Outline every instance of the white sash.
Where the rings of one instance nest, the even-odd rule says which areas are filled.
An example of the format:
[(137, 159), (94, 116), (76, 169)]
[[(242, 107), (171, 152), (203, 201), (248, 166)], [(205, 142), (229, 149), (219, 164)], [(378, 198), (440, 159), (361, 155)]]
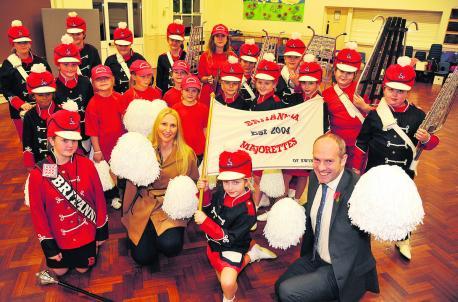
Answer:
[(246, 79), (245, 76), (243, 76), (242, 81), (242, 85), (248, 93), (250, 96), (251, 101), (253, 101), (255, 99), (255, 95), (251, 88), (248, 84)]
[(7, 60), (12, 64), (13, 68), (14, 68), (20, 73), (24, 80), (26, 80), (28, 76), (27, 72), (23, 68), (21, 59), (15, 54), (14, 53), (9, 56), (8, 56)]
[(171, 54), (169, 50), (168, 52), (166, 52), (167, 57), (170, 65), (170, 70), (173, 66), (174, 62)]
[[(400, 136), (411, 149), (413, 154), (413, 159), (415, 158), (416, 154), (416, 147), (410, 138), (401, 128), (398, 124), (384, 98), (383, 97), (378, 105), (376, 110), (382, 122), (382, 130), (385, 131), (392, 129)], [(409, 169), (416, 172), (416, 168), (418, 164), (418, 160), (412, 160), (412, 162)]]
[(289, 85), (293, 82), (291, 81), (290, 80), (290, 74), (288, 69), (286, 65), (282, 67), (281, 74), (281, 75), (285, 81), (285, 82), (287, 86), (290, 90), (291, 93), (294, 93), (294, 86)]
[(347, 94), (343, 92), (341, 88), (336, 83), (333, 88), (337, 94), (340, 100), (343, 104), (348, 114), (353, 118), (357, 117), (360, 121), (362, 124), (364, 120), (363, 114), (362, 116), (361, 112), (358, 109), (349, 98)]
[(131, 75), (128, 67), (124, 60), (124, 58), (118, 53), (117, 52), (116, 57), (118, 62), (121, 66), (124, 72), (130, 81), (130, 79)]

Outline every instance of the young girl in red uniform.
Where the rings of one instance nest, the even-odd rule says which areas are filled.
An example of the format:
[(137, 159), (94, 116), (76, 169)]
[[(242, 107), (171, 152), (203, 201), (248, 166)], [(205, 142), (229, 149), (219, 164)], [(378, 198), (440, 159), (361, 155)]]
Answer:
[(306, 50), (306, 46), (300, 38), (302, 36), (298, 33), (292, 33), (291, 38), (287, 42), (285, 46), (285, 51), (284, 56), (285, 64), (281, 71), (281, 76), (279, 79), (278, 84), (276, 88), (276, 95), (280, 97), (283, 101), (289, 96), (295, 92), (299, 92), (301, 91), (298, 78), (299, 76), (299, 66), (301, 62), (301, 58)]
[(64, 275), (70, 268), (74, 268), (82, 274), (95, 265), (98, 248), (108, 237), (108, 220), (102, 186), (97, 172), (92, 162), (88, 159), (75, 153), (78, 147), (77, 141), (81, 139), (79, 117), (78, 113), (65, 110), (61, 110), (51, 115), (48, 120), (47, 129), (47, 135), (52, 155), (48, 155), (45, 159), (38, 163), (30, 173), (29, 186), (30, 209), (33, 225), (46, 258), (46, 264), (58, 275)]
[(119, 93), (123, 93), (129, 89), (130, 79), (130, 72), (129, 67), (137, 60), (145, 60), (145, 58), (140, 54), (132, 50), (133, 34), (125, 22), (119, 22), (118, 25), (113, 34), (114, 42), (117, 52), (117, 53), (107, 57), (104, 64), (110, 68), (115, 78), (114, 90)]
[(254, 73), (254, 68), (258, 59), (260, 51), (259, 47), (255, 43), (255, 39), (246, 39), (244, 44), (240, 46), (239, 52), (240, 60), (240, 64), (244, 71), (244, 74), (240, 91), (240, 94), (247, 104), (251, 104), (256, 97), (253, 89), (251, 85), (252, 81), (252, 77)]
[(334, 64), (334, 75), (337, 83), (332, 87), (330, 87), (323, 91), (323, 97), (328, 107), (330, 119), (330, 128), (331, 132), (338, 135), (345, 140), (347, 153), (348, 157), (345, 165), (350, 168), (356, 168), (353, 160), (356, 138), (361, 129), (362, 123), (367, 112), (371, 111), (371, 106), (366, 103), (361, 97), (355, 94), (356, 86), (356, 74), (360, 68), (361, 62), (361, 56), (356, 50), (357, 46), (355, 42), (348, 42), (345, 49), (342, 49), (336, 56)]
[[(121, 115), (121, 102), (122, 96), (113, 90), (114, 78), (112, 73), (109, 67), (103, 65), (99, 65), (93, 68), (91, 77), (94, 85), (95, 95), (90, 101), (86, 111), (86, 132), (90, 137), (94, 152), (93, 159), (97, 163), (103, 160), (110, 161), (112, 151), (118, 140), (125, 132), (122, 122)], [(105, 192), (107, 199), (111, 199), (111, 204), (116, 210), (122, 206), (118, 194), (116, 187), (111, 190)]]
[(183, 79), (182, 86), (182, 98), (181, 102), (174, 105), (173, 107), (178, 113), (181, 119), (183, 127), (183, 134), (185, 141), (194, 151), (196, 153), (198, 166), (202, 160), (205, 146), (205, 136), (209, 111), (208, 107), (202, 103), (197, 101), (201, 87), (201, 83), (197, 77), (193, 75), (188, 75)]
[(157, 99), (161, 99), (162, 93), (160, 89), (156, 87), (152, 86), (153, 74), (153, 70), (148, 62), (143, 60), (137, 60), (132, 63), (129, 69), (131, 74), (131, 87), (123, 94), (121, 111), (125, 113), (129, 104), (135, 99), (142, 99), (146, 100), (153, 101)]
[(81, 60), (80, 69), (81, 75), (90, 78), (92, 68), (102, 63), (97, 49), (92, 45), (85, 42), (87, 25), (86, 27), (86, 21), (75, 12), (74, 11), (68, 13), (66, 20), (66, 31), (73, 39), (73, 43), (78, 49)]
[(168, 105), (170, 107), (181, 101), (182, 89), (182, 82), (184, 77), (190, 73), (190, 69), (187, 63), (182, 60), (178, 60), (173, 63), (172, 70), (172, 77), (173, 87), (171, 88), (164, 94), (163, 99)]
[(218, 80), (222, 65), (227, 61), (229, 55), (235, 56), (230, 47), (229, 32), (228, 28), (222, 24), (218, 24), (213, 27), (206, 51), (201, 55), (198, 66), (198, 75), (203, 84), (200, 99), (201, 102), (208, 106), (210, 102), (210, 93), (215, 92), (214, 89), (219, 84), (214, 82)]
[(169, 46), (169, 51), (162, 54), (158, 57), (157, 65), (156, 80), (156, 85), (161, 89), (164, 94), (175, 85), (171, 74), (174, 63), (179, 60), (185, 60), (186, 52), (182, 49), (184, 38), (185, 31), (185, 27), (181, 19), (176, 19), (173, 23), (169, 24), (167, 28), (167, 42)]
[(56, 80), (56, 89), (55, 100), (57, 105), (59, 106), (68, 101), (74, 101), (78, 107), (78, 113), (80, 114), (82, 139), (80, 142), (80, 146), (85, 153), (85, 154), (89, 154), (91, 147), (90, 139), (85, 132), (85, 113), (89, 100), (94, 96), (92, 85), (89, 79), (77, 73), (81, 60), (79, 49), (73, 42), (73, 38), (65, 33), (61, 40), (62, 43), (55, 47), (54, 52), (54, 62), (60, 72)]
[(3, 62), (0, 68), (0, 80), (1, 92), (8, 101), (10, 116), (14, 124), (20, 140), (22, 140), (23, 123), (21, 118), (26, 112), (32, 108), (35, 103), (34, 100), (30, 99), (27, 91), (26, 82), (27, 76), (31, 68), (35, 64), (43, 64), (50, 73), (51, 70), (46, 60), (35, 55), (31, 51), (31, 39), (29, 30), (24, 26), (20, 20), (14, 20), (8, 30), (8, 38), (9, 42), (12, 47), (12, 54), (7, 57)]
[(221, 91), (215, 99), (222, 104), (232, 108), (243, 110), (248, 110), (250, 104), (245, 101), (239, 93), (240, 88), (243, 75), (243, 69), (239, 63), (237, 58), (233, 56), (229, 56), (228, 61), (222, 66), (221, 73)]
[(56, 111), (56, 106), (53, 100), (54, 93), (56, 90), (56, 84), (52, 75), (43, 64), (34, 64), (27, 79), (27, 88), (32, 99), (36, 101), (36, 106), (27, 112), (24, 117), (23, 138), (23, 152), (24, 166), (29, 169), (33, 168), (36, 163), (44, 159), (48, 152), (46, 131), (47, 127), (47, 118)]
[[(301, 89), (301, 93), (295, 93), (288, 97), (286, 103), (292, 106), (306, 102), (316, 97), (321, 95), (319, 90), (322, 79), (322, 67), (315, 61), (315, 56), (311, 54), (304, 55), (304, 62), (300, 65), (298, 81)], [(290, 183), (293, 177), (296, 177), (295, 196), (295, 200), (299, 201), (306, 187), (309, 173), (309, 170), (291, 169), (282, 170), (285, 183), (285, 188), (289, 188)], [(326, 103), (323, 102), (323, 132), (327, 132), (329, 127), (327, 108)]]
[[(247, 264), (264, 259), (273, 259), (277, 257), (273, 252), (252, 242), (249, 229), (256, 223), (256, 209), (251, 197), (248, 180), (251, 176), (252, 164), (250, 155), (244, 151), (239, 150), (234, 152), (225, 151), (219, 155), (219, 171), (218, 180), (223, 183), (218, 185), (210, 199), (209, 194), (205, 194), (205, 199), (203, 203), (203, 211), (197, 210), (194, 217), (195, 221), (206, 234), (208, 242), (207, 251), (207, 256), (217, 275), (223, 291), (223, 302), (235, 301), (235, 296), (237, 289), (237, 277)], [(198, 180), (198, 189), (208, 189), (205, 180)]]
[[(274, 55), (270, 53), (267, 53), (259, 64), (255, 76), (255, 85), (257, 94), (257, 98), (251, 105), (250, 111), (262, 111), (273, 110), (281, 108), (284, 106), (279, 97), (275, 94), (275, 90), (280, 74), (280, 66), (274, 62)], [(262, 171), (253, 171), (254, 187), (253, 200), (257, 207), (260, 205), (262, 192), (260, 190), (260, 184), (262, 173)], [(264, 194), (264, 198), (268, 198)]]

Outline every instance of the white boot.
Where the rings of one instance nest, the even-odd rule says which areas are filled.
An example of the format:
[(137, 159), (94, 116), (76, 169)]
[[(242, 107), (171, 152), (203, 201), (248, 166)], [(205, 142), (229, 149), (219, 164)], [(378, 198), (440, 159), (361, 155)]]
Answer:
[(263, 193), (260, 200), (258, 207), (258, 208), (263, 207), (268, 207), (270, 205), (270, 201), (268, 196), (267, 195)]
[(117, 210), (121, 208), (122, 204), (121, 199), (117, 197), (116, 197), (112, 199), (111, 205), (113, 208)]
[(223, 293), (223, 302), (234, 302), (235, 300), (235, 294), (233, 298), (229, 299), (227, 299), (224, 295)]
[(288, 197), (293, 198), (295, 197), (295, 194), (296, 190), (294, 189), (289, 189), (288, 192)]
[(266, 211), (266, 212), (257, 216), (257, 220), (260, 221), (267, 221), (268, 211)]
[(395, 245), (399, 248), (399, 250), (400, 254), (408, 260), (411, 260), (411, 251), (410, 244), (410, 240), (408, 237), (408, 239), (400, 241), (397, 241)]
[(250, 256), (250, 263), (264, 259), (273, 259), (277, 258), (277, 255), (273, 252), (266, 248), (259, 246), (261, 245), (256, 244), (248, 251), (248, 255)]

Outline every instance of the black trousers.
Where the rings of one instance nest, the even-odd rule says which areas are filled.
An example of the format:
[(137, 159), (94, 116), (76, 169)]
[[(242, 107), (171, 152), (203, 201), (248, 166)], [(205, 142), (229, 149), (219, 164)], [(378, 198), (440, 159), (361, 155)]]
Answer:
[(159, 253), (161, 253), (169, 257), (175, 256), (183, 249), (184, 233), (185, 227), (178, 227), (169, 229), (159, 236), (157, 234), (153, 224), (150, 219), (141, 237), (139, 242), (136, 246), (130, 241), (131, 255), (135, 262), (141, 265), (158, 265)]
[(275, 284), (275, 292), (278, 300), (283, 302), (298, 301), (305, 301), (309, 302), (316, 301), (325, 301), (336, 300), (338, 297), (338, 288), (333, 271), (332, 265), (325, 262), (317, 256), (314, 262), (307, 256), (301, 257), (291, 264), (284, 274), (282, 274)]

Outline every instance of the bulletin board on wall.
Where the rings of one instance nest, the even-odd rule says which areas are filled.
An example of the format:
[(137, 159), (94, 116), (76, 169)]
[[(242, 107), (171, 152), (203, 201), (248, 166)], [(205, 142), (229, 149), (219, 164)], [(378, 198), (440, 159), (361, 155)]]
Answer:
[(276, 21), (291, 22), (303, 22), (304, 16), (304, 12), (305, 0), (243, 0), (243, 19), (248, 20)]

